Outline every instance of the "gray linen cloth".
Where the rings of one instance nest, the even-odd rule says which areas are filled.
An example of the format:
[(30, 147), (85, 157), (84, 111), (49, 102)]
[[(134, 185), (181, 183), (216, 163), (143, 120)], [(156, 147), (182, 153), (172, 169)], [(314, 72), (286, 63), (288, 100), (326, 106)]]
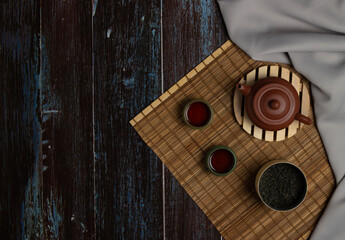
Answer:
[(345, 240), (345, 105), (345, 0), (218, 0), (220, 7), (230, 38), (253, 58), (259, 60), (291, 63), (295, 69), (308, 78), (312, 84), (312, 94), (314, 102), (314, 108), (317, 126), (324, 144), (332, 168), (336, 179), (337, 186), (326, 209), (311, 236), (311, 240)]

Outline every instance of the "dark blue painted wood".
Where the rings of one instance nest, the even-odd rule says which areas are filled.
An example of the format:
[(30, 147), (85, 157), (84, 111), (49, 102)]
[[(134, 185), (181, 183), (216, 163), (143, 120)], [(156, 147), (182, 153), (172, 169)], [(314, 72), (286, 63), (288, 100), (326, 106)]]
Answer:
[(42, 130), (43, 185), (44, 229), (45, 239), (91, 239), (95, 237), (94, 198), (93, 121), (92, 40), (92, 6), (90, 1), (71, 0), (67, 1), (54, 0), (41, 2), (42, 24), (41, 46), (42, 86)]
[[(187, 0), (183, 1), (177, 0), (164, 0), (163, 22), (164, 72), (164, 89), (167, 89), (180, 79), (209, 55), (228, 39), (226, 31), (220, 13), (217, 3), (213, 0)], [(167, 239), (205, 239), (209, 240), (214, 239), (220, 240), (221, 236), (212, 224), (196, 204), (188, 195), (169, 171), (165, 168), (166, 208), (166, 235)]]
[(161, 70), (164, 70), (164, 90), (168, 88), (226, 40), (226, 32), (215, 1), (163, 1), (163, 25), (164, 65), (160, 66), (161, 43), (160, 26), (161, 0), (135, 1), (73, 1), (13, 1), (6, 0), (1, 2), (0, 27), (1, 36), (0, 55), (0, 129), (0, 153), (1, 159), (0, 194), (0, 239), (163, 239), (164, 226), (166, 230), (166, 239), (220, 239), (220, 235), (169, 172), (165, 169), (165, 219), (163, 219), (163, 183), (161, 162), (127, 122), (161, 94)]
[(43, 235), (42, 214), (42, 202), (41, 167), (40, 154), (40, 88), (39, 71), (40, 67), (39, 60), (40, 56), (39, 45), (39, 1), (18, 1), (8, 0), (0, 2), (0, 93), (0, 170), (0, 233), (1, 239), (38, 239)]
[(160, 0), (134, 1), (119, 1), (98, 1), (98, 5), (94, 7), (93, 25), (94, 29), (94, 52), (95, 110), (96, 156), (96, 199), (97, 239), (163, 239), (162, 191), (161, 162), (143, 141), (131, 126), (128, 121), (161, 94), (160, 62)]

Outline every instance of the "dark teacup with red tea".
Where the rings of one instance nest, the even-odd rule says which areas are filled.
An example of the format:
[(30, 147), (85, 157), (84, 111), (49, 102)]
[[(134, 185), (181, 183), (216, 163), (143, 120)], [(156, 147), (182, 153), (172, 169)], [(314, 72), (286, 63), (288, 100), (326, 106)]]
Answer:
[(235, 168), (236, 167), (237, 159), (235, 154), (229, 147), (223, 146), (219, 146), (212, 148), (208, 153), (206, 157), (207, 165), (208, 169), (214, 174), (220, 176), (225, 176), (232, 172)]
[(194, 129), (203, 129), (207, 127), (211, 123), (213, 116), (213, 112), (212, 108), (209, 103), (204, 100), (200, 99), (196, 99), (187, 103), (184, 108), (183, 115), (184, 120), (188, 126)]

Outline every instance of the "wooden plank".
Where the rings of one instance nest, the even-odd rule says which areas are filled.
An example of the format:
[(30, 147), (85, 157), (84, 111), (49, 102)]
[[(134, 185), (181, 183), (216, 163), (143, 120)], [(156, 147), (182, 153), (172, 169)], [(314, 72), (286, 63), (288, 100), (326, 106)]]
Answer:
[[(286, 129), (282, 129), (277, 131), (276, 132), (276, 141), (281, 141), (285, 139), (286, 131)], [(279, 77), (279, 66), (270, 66), (270, 76), (275, 77)]]
[[(94, 47), (95, 114), (96, 166), (95, 165), (96, 177), (95, 201), (97, 232), (97, 239), (163, 239), (162, 165), (155, 155), (141, 139), (129, 123), (130, 119), (134, 117), (161, 94), (160, 41), (160, 1), (155, 0), (141, 1), (109, 1), (99, 1), (94, 7), (93, 25)], [(136, 126), (140, 125), (142, 119), (135, 118)], [(152, 103), (153, 109), (161, 100)]]
[(268, 67), (267, 66), (263, 66), (259, 68), (258, 79), (259, 80), (267, 77), (268, 76), (267, 71), (268, 71)]
[(272, 77), (278, 77), (279, 75), (279, 66), (270, 66), (270, 74), (268, 74)]
[(292, 84), (295, 88), (299, 95), (300, 91), (302, 91), (302, 83), (300, 82), (300, 78), (294, 73), (292, 73), (292, 81), (291, 79)]
[[(194, 0), (190, 1), (163, 0), (163, 50), (164, 54), (163, 58), (164, 74), (164, 89), (167, 89), (182, 77), (204, 60), (204, 64), (208, 64), (214, 57), (205, 58), (226, 41), (227, 37), (225, 26), (223, 24), (219, 9), (216, 1), (207, 0), (201, 1)], [(199, 208), (187, 194), (170, 172), (165, 167), (166, 215), (166, 239), (220, 239), (219, 233)], [(200, 67), (197, 67), (197, 71), (202, 71)]]
[(255, 83), (256, 77), (256, 69), (253, 70), (246, 75), (247, 78), (246, 83), (247, 84), (251, 86)]
[[(285, 139), (286, 137), (286, 133), (287, 129), (283, 129), (278, 131), (277, 132), (276, 137), (276, 141), (281, 141)], [(284, 68), (282, 68), (281, 71), (281, 75), (280, 77), (287, 81), (289, 81), (289, 79), (290, 71), (288, 69)], [(293, 131), (293, 125), (290, 130), (290, 128), (291, 124), (288, 129), (288, 136), (291, 136), (291, 134), (295, 134), (296, 132)]]
[[(243, 124), (243, 128), (247, 133), (252, 134), (252, 126), (254, 126), (254, 130), (256, 127), (252, 122), (248, 116), (246, 107), (244, 107), (244, 115)], [(255, 71), (251, 71), (248, 75), (247, 77), (246, 84), (250, 85), (250, 86), (254, 84), (255, 82)], [(243, 104), (246, 104), (246, 98)], [(258, 132), (258, 129), (257, 130)]]
[[(304, 116), (309, 116), (310, 114), (310, 105), (311, 107), (309, 92), (307, 86), (306, 88), (306, 84), (303, 84), (302, 91), (301, 108), (301, 114), (306, 115)], [(301, 128), (305, 125), (301, 123), (300, 126)]]
[[(276, 137), (276, 141), (281, 141), (285, 139), (285, 135), (286, 129), (285, 128), (278, 131), (277, 132)], [(275, 77), (279, 77), (279, 66), (271, 66), (270, 69), (270, 76)]]
[(254, 125), (250, 119), (247, 113), (246, 109), (244, 109), (244, 113), (243, 124), (242, 126), (245, 131), (250, 134), (252, 134), (252, 126)]
[(55, 1), (41, 1), (42, 25), (41, 49), (42, 67), (42, 125), (43, 131), (42, 136), (43, 144), (42, 148), (43, 162), (43, 186), (44, 222), (44, 234), (46, 239), (91, 239), (95, 232), (94, 205), (94, 169), (92, 109), (93, 102), (92, 83), (92, 27), (91, 23), (92, 7), (89, 2), (76, 0), (68, 1)]
[(282, 68), (281, 73), (281, 78), (286, 79), (284, 80), (289, 81), (290, 79), (290, 73), (291, 73), (289, 69), (285, 68)]
[[(247, 84), (249, 85), (253, 85), (257, 79), (256, 78), (257, 74), (259, 78), (259, 73), (257, 73), (257, 69), (254, 69), (254, 70), (250, 72), (247, 76)], [(263, 129), (262, 129), (259, 127), (255, 125), (254, 126), (253, 136), (260, 139), (262, 138)]]
[[(299, 92), (300, 87), (298, 86), (302, 83), (300, 83), (300, 79), (295, 77), (290, 79), (290, 74), (291, 72), (286, 70), (285, 68), (283, 72), (282, 70), (282, 77), (288, 81), (291, 81), (291, 83), (294, 87), (299, 95), (300, 95), (300, 90)], [(288, 128), (288, 138), (296, 134), (297, 131), (299, 127), (299, 121), (295, 120), (290, 125)], [(296, 76), (295, 74), (294, 76)]]
[(278, 130), (276, 136), (276, 141), (281, 141), (285, 139), (286, 137), (286, 129), (280, 129), (282, 130)]
[(39, 60), (39, 1), (17, 1), (7, 0), (0, 3), (1, 14), (0, 19), (0, 89), (1, 93), (0, 102), (0, 156), (1, 162), (0, 173), (0, 231), (1, 239), (41, 239), (43, 235), (42, 218), (42, 184), (41, 180), (42, 174), (40, 151), (41, 140), (40, 135), (40, 90), (39, 73), (40, 69)]
[[(290, 80), (292, 84), (296, 90), (299, 96), (300, 96), (302, 89), (302, 84), (303, 86), (305, 85), (300, 82), (300, 78), (294, 73), (292, 73), (291, 78), (291, 80)], [(308, 91), (306, 88), (303, 90), (307, 90), (306, 94), (302, 93), (303, 100), (302, 98), (301, 107), (302, 110), (302, 104), (305, 109), (307, 103), (308, 107), (308, 110), (310, 105), (310, 100)], [(296, 120), (294, 120), (293, 124), (292, 122), (292, 127), (296, 129), (297, 132), (298, 128), (302, 128), (304, 124)], [(309, 114), (310, 113), (306, 114), (309, 115)]]
[[(268, 75), (268, 66), (263, 66), (259, 68), (258, 76), (258, 80), (266, 78)], [(265, 131), (265, 140), (268, 141), (273, 141), (274, 139), (274, 132), (272, 131)]]
[[(243, 116), (241, 115), (242, 113), (242, 100), (243, 96), (241, 92), (239, 90), (235, 90), (234, 93), (234, 98), (233, 102), (234, 114), (237, 121), (241, 126), (243, 123)], [(238, 82), (244, 84), (245, 82), (245, 81), (243, 78)]]

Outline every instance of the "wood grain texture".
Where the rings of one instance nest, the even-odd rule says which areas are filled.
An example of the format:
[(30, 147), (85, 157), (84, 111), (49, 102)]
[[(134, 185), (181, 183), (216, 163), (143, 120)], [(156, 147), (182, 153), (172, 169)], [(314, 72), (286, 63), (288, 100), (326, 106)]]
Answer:
[[(202, 1), (194, 0), (190, 1), (170, 0), (163, 0), (163, 44), (164, 90), (168, 89), (176, 82), (203, 60), (227, 40), (227, 33), (221, 17), (217, 2), (212, 0), (206, 0)], [(188, 195), (167, 168), (165, 168), (166, 218), (166, 239), (220, 239), (221, 236), (209, 220), (195, 203)], [(192, 77), (192, 73), (187, 77)]]
[(42, 31), (41, 41), (42, 87), (42, 142), (43, 174), (44, 235), (45, 239), (94, 239), (95, 231), (94, 206), (94, 170), (92, 110), (92, 32), (92, 7), (89, 1), (57, 1), (42, 1), (41, 9)]
[(42, 213), (42, 187), (41, 182), (40, 133), (40, 104), (39, 59), (40, 55), (39, 48), (39, 33), (40, 29), (39, 14), (39, 1), (15, 1), (9, 0), (0, 2), (0, 90), (1, 94), (0, 101), (0, 176), (0, 233), (1, 239), (39, 239), (43, 236)]
[(162, 191), (161, 162), (140, 138), (130, 125), (128, 121), (161, 94), (160, 63), (160, 0), (150, 0), (148, 1), (99, 1), (97, 6), (94, 6), (93, 26), (94, 32), (94, 52), (95, 110), (96, 172), (95, 204), (97, 225), (97, 239), (163, 239)]

